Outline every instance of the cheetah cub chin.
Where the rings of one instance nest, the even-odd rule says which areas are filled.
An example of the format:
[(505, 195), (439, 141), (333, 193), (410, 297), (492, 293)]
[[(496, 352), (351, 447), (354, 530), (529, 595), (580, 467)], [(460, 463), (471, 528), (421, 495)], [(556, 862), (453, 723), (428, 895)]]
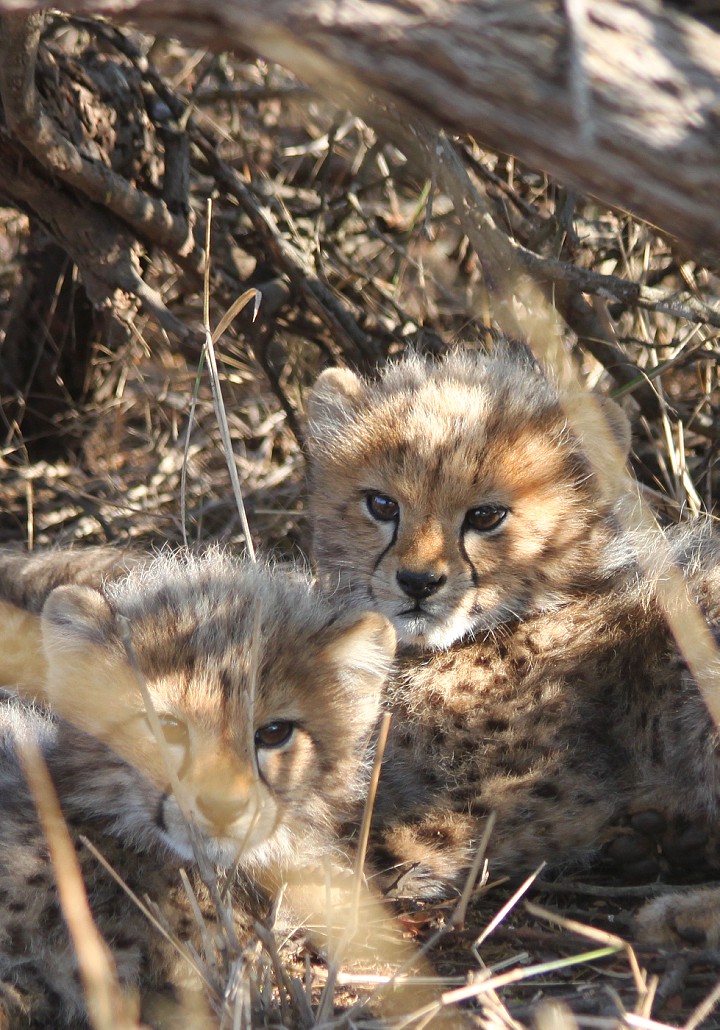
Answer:
[[(386, 368), (375, 382), (338, 369), (322, 373), (310, 398), (308, 440), (314, 549), (320, 580), (361, 608), (371, 607), (391, 618), (403, 646), (385, 695), (393, 718), (376, 810), (375, 859), (394, 893), (435, 896), (459, 889), (492, 812), (498, 817), (488, 850), (492, 873), (524, 873), (547, 861), (561, 866), (604, 859), (635, 880), (719, 869), (720, 753), (716, 729), (636, 560), (636, 550), (600, 493), (579, 440), (572, 435), (553, 386), (523, 356), (494, 356), (455, 353), (436, 363), (412, 356)], [(716, 632), (720, 626), (720, 545), (708, 521), (666, 533), (670, 559), (658, 555), (658, 576), (669, 559), (683, 569), (689, 592)], [(627, 449), (630, 437), (620, 409), (606, 402), (614, 437)], [(698, 936), (699, 908), (679, 914), (674, 926)], [(706, 907), (708, 940), (720, 937), (720, 904)], [(647, 934), (658, 932), (659, 908), (640, 923)]]
[[(194, 867), (197, 848), (215, 864), (233, 871), (240, 903), (242, 878), (272, 891), (288, 869), (308, 864), (338, 847), (333, 835), (338, 821), (363, 793), (367, 745), (378, 714), (381, 687), (394, 653), (394, 634), (387, 620), (376, 614), (340, 613), (315, 593), (304, 576), (237, 561), (215, 551), (201, 558), (180, 555), (135, 562), (130, 574), (97, 590), (71, 583), (42, 591), (60, 580), (92, 581), (93, 552), (0, 561), (2, 632), (0, 677), (13, 669), (18, 696), (4, 695), (0, 708), (0, 1026), (84, 1026), (84, 1005), (72, 953), (56, 898), (47, 849), (19, 763), (17, 747), (28, 736), (38, 741), (77, 849), (94, 918), (112, 950), (123, 983), (145, 989), (189, 979), (184, 963), (78, 840), (83, 834), (104, 854), (137, 896), (150, 895), (172, 933), (200, 948), (195, 921), (177, 873), (181, 863)], [(166, 744), (159, 748), (139, 685), (138, 673), (145, 682)], [(17, 652), (33, 657), (25, 677), (18, 675)], [(129, 661), (122, 625), (127, 626), (138, 668)], [(43, 701), (42, 709), (22, 698), (29, 694)], [(201, 899), (204, 888), (193, 872)]]

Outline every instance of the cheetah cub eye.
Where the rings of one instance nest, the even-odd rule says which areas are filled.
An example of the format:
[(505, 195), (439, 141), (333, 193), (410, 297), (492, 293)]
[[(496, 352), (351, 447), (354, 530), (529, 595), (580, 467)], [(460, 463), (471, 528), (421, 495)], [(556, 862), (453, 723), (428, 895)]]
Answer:
[(277, 720), (260, 727), (255, 733), (255, 745), (257, 749), (277, 750), (290, 743), (294, 735), (296, 727), (292, 721)]
[(470, 510), (466, 513), (465, 522), (467, 527), (477, 532), (486, 533), (496, 529), (503, 523), (509, 513), (509, 509), (500, 505), (492, 504), (486, 504)]
[(366, 502), (369, 513), (378, 521), (393, 521), (398, 517), (400, 508), (398, 502), (386, 495), (379, 493), (369, 493), (366, 498)]

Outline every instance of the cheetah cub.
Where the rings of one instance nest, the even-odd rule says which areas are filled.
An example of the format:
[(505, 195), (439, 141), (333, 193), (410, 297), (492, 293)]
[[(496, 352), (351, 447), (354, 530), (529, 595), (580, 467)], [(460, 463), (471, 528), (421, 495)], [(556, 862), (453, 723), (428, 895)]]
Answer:
[[(128, 575), (97, 590), (74, 584), (51, 587), (57, 581), (95, 578), (85, 556), (51, 555), (0, 564), (13, 570), (12, 583), (1, 575), (3, 623), (14, 613), (24, 617), (24, 631), (14, 636), (18, 650), (30, 656), (34, 641), (40, 652), (17, 682), (20, 697), (4, 693), (0, 706), (0, 1027), (81, 1027), (87, 1019), (74, 956), (58, 904), (48, 852), (18, 758), (19, 743), (31, 736), (41, 747), (77, 850), (93, 915), (114, 956), (122, 984), (147, 998), (156, 987), (195, 985), (191, 969), (80, 842), (87, 836), (140, 898), (148, 894), (172, 934), (200, 949), (196, 924), (177, 871), (186, 864), (206, 913), (212, 909), (195, 864), (197, 849), (234, 878), (239, 933), (248, 925), (249, 884), (272, 891), (288, 869), (306, 864), (335, 849), (333, 832), (339, 817), (362, 795), (366, 747), (378, 713), (381, 686), (394, 652), (394, 633), (382, 615), (339, 612), (314, 592), (306, 578), (212, 553), (200, 558), (176, 556), (138, 562)], [(124, 619), (165, 740), (166, 758), (157, 744), (121, 631)], [(13, 662), (13, 635), (4, 634), (0, 662), (2, 679)], [(23, 694), (42, 698), (43, 708), (22, 699)], [(107, 572), (118, 571), (108, 556)]]
[[(720, 802), (720, 768), (717, 733), (636, 560), (633, 541), (621, 532), (610, 505), (602, 499), (580, 442), (570, 431), (554, 388), (525, 357), (507, 352), (492, 356), (457, 352), (434, 364), (413, 356), (386, 368), (376, 381), (365, 381), (347, 370), (322, 373), (310, 398), (308, 439), (314, 554), (322, 583), (343, 593), (359, 608), (372, 608), (392, 619), (402, 650), (386, 695), (394, 715), (379, 802), (376, 861), (391, 869), (395, 892), (434, 896), (460, 884), (491, 810), (499, 816), (489, 850), (492, 871), (517, 873), (549, 862), (585, 862), (602, 855), (639, 880), (704, 863), (720, 869), (714, 840)], [(673, 559), (684, 569), (690, 591), (714, 626), (720, 625), (720, 546), (706, 523), (667, 533)], [(629, 432), (620, 409), (605, 402), (614, 434), (627, 449)]]

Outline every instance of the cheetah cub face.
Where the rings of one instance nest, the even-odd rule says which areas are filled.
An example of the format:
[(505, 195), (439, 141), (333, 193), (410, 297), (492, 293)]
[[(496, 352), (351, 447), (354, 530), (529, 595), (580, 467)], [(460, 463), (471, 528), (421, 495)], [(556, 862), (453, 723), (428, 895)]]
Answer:
[[(125, 764), (90, 770), (82, 805), (97, 809), (91, 815), (115, 817), (117, 835), (142, 846), (159, 846), (185, 862), (193, 859), (192, 833), (198, 833), (207, 857), (220, 866), (240, 865), (252, 871), (314, 858), (328, 843), (335, 818), (361, 793), (366, 746), (378, 713), (381, 685), (394, 653), (394, 634), (387, 620), (375, 614), (340, 613), (316, 595), (305, 578), (243, 563), (215, 553), (203, 559), (162, 557), (99, 592), (80, 585), (59, 586), (46, 599), (40, 620), (46, 666), (45, 694), (52, 708), (73, 725), (108, 746)], [(166, 746), (159, 748), (138, 682), (138, 670), (149, 691)], [(123, 618), (129, 628), (137, 668), (130, 662), (120, 628)]]
[[(524, 358), (456, 353), (433, 365), (414, 355), (386, 368), (377, 381), (367, 381), (346, 370), (328, 370), (320, 376), (310, 397), (308, 438), (314, 554), (323, 585), (347, 593), (359, 607), (377, 609), (393, 621), (400, 642), (417, 647), (441, 648), (537, 610), (557, 606), (598, 577), (607, 576), (620, 559), (613, 551), (613, 520), (594, 493), (592, 476), (579, 444), (569, 432), (554, 389)], [(622, 412), (608, 401), (616, 435), (629, 442)]]

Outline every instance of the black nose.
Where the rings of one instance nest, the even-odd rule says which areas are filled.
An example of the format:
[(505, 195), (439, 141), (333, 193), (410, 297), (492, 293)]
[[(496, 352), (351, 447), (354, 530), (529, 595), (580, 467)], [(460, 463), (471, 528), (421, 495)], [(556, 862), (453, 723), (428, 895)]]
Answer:
[(446, 581), (446, 575), (438, 576), (431, 572), (413, 572), (405, 570), (401, 570), (396, 573), (396, 578), (403, 591), (409, 596), (414, 599), (420, 600), (428, 597), (437, 591)]

